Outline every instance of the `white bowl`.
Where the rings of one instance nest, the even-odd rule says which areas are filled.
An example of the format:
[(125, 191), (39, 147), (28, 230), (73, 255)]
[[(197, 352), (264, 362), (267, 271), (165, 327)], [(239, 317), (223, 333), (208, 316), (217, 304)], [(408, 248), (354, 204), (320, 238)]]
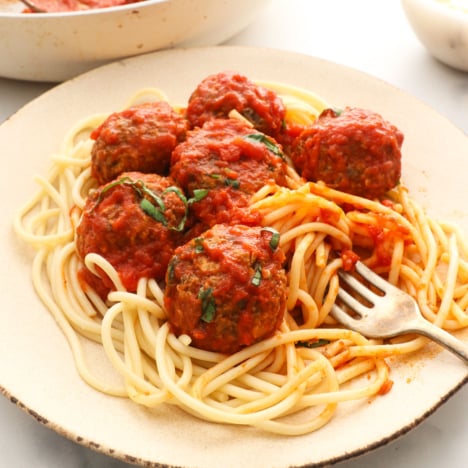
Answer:
[(447, 65), (461, 70), (468, 71), (468, 2), (463, 2), (459, 0), (401, 0), (402, 6), (409, 22), (420, 41), (434, 57)]
[(76, 12), (28, 14), (21, 12), (25, 6), (18, 0), (0, 0), (0, 76), (33, 81), (63, 81), (102, 64), (119, 59), (165, 48), (216, 45), (228, 39), (247, 26), (270, 0), (148, 0), (123, 6)]

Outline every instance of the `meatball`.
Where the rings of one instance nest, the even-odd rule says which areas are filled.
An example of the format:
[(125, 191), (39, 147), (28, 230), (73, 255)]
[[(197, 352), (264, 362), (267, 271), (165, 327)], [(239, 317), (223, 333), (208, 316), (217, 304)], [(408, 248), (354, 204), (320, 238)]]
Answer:
[(244, 76), (234, 72), (223, 72), (207, 77), (199, 84), (190, 97), (186, 111), (186, 115), (192, 127), (200, 127), (207, 121), (213, 118), (227, 118), (232, 110), (236, 110), (249, 121), (253, 124), (256, 129), (273, 137), (281, 131), (286, 113), (286, 109), (282, 101), (276, 93), (254, 83)]
[(232, 119), (215, 119), (205, 123), (202, 128), (188, 132), (186, 140), (173, 150), (170, 175), (186, 192), (191, 198), (196, 190), (201, 189), (208, 191), (207, 196), (199, 202), (192, 205), (194, 216), (208, 227), (221, 223), (240, 224), (259, 224), (260, 220), (257, 215), (249, 211), (248, 205), (251, 195), (267, 183), (286, 184), (286, 173), (287, 167), (281, 149), (272, 138), (259, 132), (240, 120)]
[(403, 141), (403, 135), (397, 127), (385, 120), (377, 113), (363, 109), (347, 107), (341, 112), (330, 109), (323, 111), (317, 120), (297, 137), (292, 146), (291, 159), (301, 175), (306, 179), (313, 181), (322, 181), (333, 188), (369, 198), (378, 198), (399, 183), (401, 172), (401, 148)]
[(185, 334), (190, 336), (194, 345), (201, 349), (230, 354), (270, 336), (278, 329), (283, 317), (286, 300), (286, 274), (283, 267), (284, 255), (278, 244), (279, 234), (272, 230), (266, 228), (237, 225), (216, 225), (198, 237), (177, 248), (167, 270), (165, 295), (164, 299), (169, 323), (176, 335)]
[(114, 179), (124, 172), (135, 171), (167, 175), (172, 151), (178, 143), (184, 140), (188, 125), (187, 121), (182, 116), (175, 112), (167, 102), (159, 101), (133, 106), (120, 112), (111, 114), (101, 125), (92, 132), (91, 138), (95, 140), (92, 150), (91, 174), (99, 184), (104, 184)]
[[(182, 232), (187, 215), (187, 204), (182, 192), (170, 178), (157, 175), (131, 172), (122, 174), (120, 178), (97, 189), (88, 197), (79, 223), (76, 230), (76, 246), (79, 257), (83, 260), (88, 253), (96, 253), (102, 256), (113, 265), (126, 289), (135, 292), (139, 278), (145, 277), (160, 280), (164, 279), (167, 266), (177, 245), (182, 244)], [(101, 293), (105, 293), (112, 288), (112, 283), (103, 275), (102, 280), (84, 268), (81, 273), (82, 279)]]

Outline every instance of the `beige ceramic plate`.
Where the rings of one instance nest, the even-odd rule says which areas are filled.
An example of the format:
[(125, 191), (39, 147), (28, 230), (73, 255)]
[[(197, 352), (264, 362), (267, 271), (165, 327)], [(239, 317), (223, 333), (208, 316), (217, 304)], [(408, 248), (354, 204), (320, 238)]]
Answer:
[[(415, 197), (432, 213), (446, 219), (457, 220), (468, 233), (468, 209), (466, 203), (466, 156), (468, 152), (468, 138), (442, 117), (415, 99), (384, 83), (354, 70), (325, 61), (292, 53), (245, 48), (209, 48), (166, 51), (111, 64), (58, 86), (29, 104), (0, 127), (0, 140), (5, 171), (0, 186), (2, 203), (0, 285), (2, 299), (0, 337), (0, 384), (4, 393), (48, 426), (71, 439), (118, 458), (156, 465), (219, 467), (254, 467), (259, 465), (273, 467), (316, 465), (346, 459), (386, 443), (414, 427), (467, 381), (467, 367), (456, 358), (432, 345), (417, 356), (392, 364), (393, 389), (385, 397), (343, 405), (332, 422), (318, 432), (306, 436), (289, 438), (269, 435), (252, 429), (218, 425), (202, 422), (169, 406), (150, 412), (128, 401), (103, 395), (86, 386), (78, 376), (65, 339), (32, 290), (30, 279), (31, 252), (13, 236), (10, 222), (15, 212), (33, 190), (32, 175), (46, 172), (50, 156), (71, 124), (90, 113), (119, 109), (138, 87), (155, 86), (164, 88), (173, 102), (184, 103), (198, 82), (208, 74), (227, 69), (234, 69), (256, 79), (280, 80), (311, 89), (336, 106), (353, 105), (377, 110), (405, 132), (403, 178)], [(108, 370), (98, 347), (90, 347), (89, 352), (95, 366)], [(468, 341), (466, 332), (461, 338)]]

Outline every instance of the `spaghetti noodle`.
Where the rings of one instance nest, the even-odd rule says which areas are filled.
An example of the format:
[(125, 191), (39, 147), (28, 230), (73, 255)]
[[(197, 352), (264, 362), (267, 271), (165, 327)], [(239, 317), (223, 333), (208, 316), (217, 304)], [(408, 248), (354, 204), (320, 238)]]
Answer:
[[(289, 435), (300, 435), (319, 429), (332, 418), (339, 403), (384, 394), (392, 387), (386, 357), (417, 351), (427, 342), (421, 337), (407, 337), (387, 341), (369, 340), (357, 333), (341, 327), (328, 315), (338, 291), (337, 270), (346, 263), (346, 255), (336, 258), (332, 253), (338, 249), (345, 252), (358, 249), (370, 253), (364, 262), (415, 297), (425, 317), (440, 327), (455, 330), (468, 326), (468, 243), (456, 227), (433, 220), (413, 201), (403, 184), (390, 191), (384, 203), (333, 190), (321, 183), (304, 182), (292, 167), (288, 166), (288, 187), (266, 185), (251, 198), (251, 206), (263, 215), (263, 224), (280, 232), (280, 247), (289, 258), (287, 310), (279, 330), (273, 336), (228, 356), (192, 347), (187, 335), (175, 336), (168, 325), (164, 305), (164, 292), (160, 284), (150, 277), (140, 279), (135, 293), (126, 291), (115, 269), (101, 255), (87, 254), (86, 267), (97, 274), (107, 274), (114, 286), (106, 300), (77, 280), (81, 263), (75, 250), (75, 232), (89, 192), (95, 185), (90, 176), (91, 133), (108, 115), (95, 115), (78, 122), (65, 137), (57, 153), (52, 156), (52, 167), (47, 177), (36, 177), (40, 190), (20, 211), (14, 222), (17, 235), (36, 249), (31, 276), (37, 294), (52, 314), (68, 340), (80, 375), (91, 387), (110, 395), (128, 398), (151, 409), (163, 403), (177, 405), (194, 416), (213, 422), (253, 426), (271, 432)], [(264, 86), (276, 91), (286, 104), (288, 120), (302, 124), (312, 123), (327, 104), (314, 94), (282, 84), (263, 82)], [(82, 338), (99, 343), (123, 383), (116, 385), (101, 380), (87, 364)], [(146, 100), (168, 100), (160, 90), (146, 89), (138, 92), (124, 107)], [(379, 262), (382, 255), (390, 256), (390, 262)]]

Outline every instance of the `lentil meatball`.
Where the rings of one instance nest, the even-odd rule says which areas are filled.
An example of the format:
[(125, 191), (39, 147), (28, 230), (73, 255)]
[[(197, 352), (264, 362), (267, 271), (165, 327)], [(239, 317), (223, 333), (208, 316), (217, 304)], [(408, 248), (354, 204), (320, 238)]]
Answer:
[(192, 206), (195, 218), (209, 227), (220, 223), (241, 224), (260, 224), (259, 215), (249, 211), (249, 201), (251, 196), (267, 183), (286, 184), (286, 174), (287, 168), (281, 149), (272, 138), (259, 132), (240, 120), (232, 119), (215, 119), (205, 123), (202, 128), (188, 132), (186, 140), (173, 150), (170, 175), (186, 192), (192, 198), (196, 189), (208, 190), (207, 196)]
[(239, 225), (216, 225), (198, 237), (177, 248), (168, 268), (166, 277), (165, 304), (169, 322), (176, 335), (185, 334), (190, 336), (194, 345), (201, 349), (230, 354), (270, 336), (278, 329), (283, 317), (286, 300), (286, 274), (283, 268), (284, 255), (278, 245), (278, 233), (259, 227), (250, 227)]
[(200, 127), (207, 121), (213, 118), (227, 118), (232, 110), (236, 110), (249, 121), (253, 124), (256, 129), (273, 137), (281, 131), (286, 113), (285, 105), (275, 92), (258, 85), (239, 73), (227, 71), (208, 76), (200, 83), (190, 96), (186, 112), (187, 119), (193, 127)]
[[(113, 265), (127, 290), (135, 292), (139, 278), (145, 277), (160, 280), (164, 279), (167, 266), (175, 248), (182, 242), (182, 228), (186, 218), (186, 204), (182, 193), (171, 179), (154, 174), (146, 174), (135, 172), (130, 172), (94, 191), (88, 198), (78, 226), (76, 230), (76, 245), (79, 258), (84, 259), (88, 253), (96, 253), (102, 256)], [(105, 275), (101, 279), (85, 268), (80, 274), (83, 280), (102, 294), (106, 293), (113, 285)]]
[(91, 133), (91, 138), (95, 140), (92, 150), (92, 163), (91, 167), (92, 175), (100, 185), (112, 180), (123, 172), (134, 171), (167, 175), (169, 169), (171, 153), (175, 146), (185, 138), (188, 123), (180, 114), (176, 113), (168, 103), (163, 101), (159, 101), (133, 106), (120, 112), (113, 113), (97, 128)]
[(317, 120), (297, 137), (292, 146), (291, 158), (299, 172), (304, 178), (313, 181), (323, 181), (332, 188), (369, 198), (379, 198), (398, 184), (401, 174), (401, 148), (404, 136), (399, 129), (376, 113), (365, 109), (347, 107), (341, 113), (331, 109), (324, 110)]

